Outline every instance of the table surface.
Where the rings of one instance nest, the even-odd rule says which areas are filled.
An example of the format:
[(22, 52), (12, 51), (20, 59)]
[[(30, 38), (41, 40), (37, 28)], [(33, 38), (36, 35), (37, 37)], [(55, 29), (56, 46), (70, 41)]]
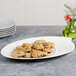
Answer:
[[(0, 76), (76, 76), (76, 50), (75, 52), (76, 48), (73, 52), (64, 56), (59, 57), (50, 59), (41, 60), (25, 61), (13, 60), (5, 58), (0, 54)], [(62, 36), (62, 31), (63, 27), (61, 26), (25, 26), (27, 27), (23, 26), (18, 26), (17, 29), (16, 33), (13, 35), (5, 38), (1, 38), (0, 41), (0, 50), (6, 45), (14, 41), (20, 40), (23, 39), (32, 37), (45, 36)]]

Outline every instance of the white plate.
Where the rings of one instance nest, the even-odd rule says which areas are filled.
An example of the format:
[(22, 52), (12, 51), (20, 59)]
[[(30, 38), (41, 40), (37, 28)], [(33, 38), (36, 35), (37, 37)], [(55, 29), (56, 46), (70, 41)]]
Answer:
[(16, 28), (16, 26), (14, 24), (12, 27), (4, 29), (0, 29), (0, 32), (2, 32), (10, 30)]
[[(71, 38), (63, 37), (49, 36), (45, 37), (38, 37), (25, 39), (14, 42), (10, 44), (9, 44), (2, 49), (1, 52), (2, 55), (7, 58), (15, 59), (28, 60), (40, 59), (51, 58), (59, 56), (72, 52), (75, 48), (75, 47), (74, 43), (73, 43)], [(46, 57), (36, 58), (15, 58), (11, 57), (11, 54), (12, 50), (13, 50), (18, 46), (23, 44), (24, 42), (28, 43), (32, 43), (37, 40), (44, 40), (48, 41), (53, 42), (55, 43), (55, 47), (56, 49), (53, 53)]]
[(6, 34), (0, 35), (0, 38), (6, 37), (14, 34), (16, 31), (13, 31), (13, 32)]
[(0, 35), (7, 34), (8, 34), (15, 31), (17, 29), (15, 28), (7, 31), (1, 32), (0, 31)]
[(0, 30), (7, 29), (15, 25), (15, 22), (10, 20), (0, 20)]

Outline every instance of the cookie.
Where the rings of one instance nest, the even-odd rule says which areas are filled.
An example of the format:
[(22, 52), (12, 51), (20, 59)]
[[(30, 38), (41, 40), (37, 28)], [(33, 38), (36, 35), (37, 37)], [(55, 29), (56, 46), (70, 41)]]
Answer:
[(23, 48), (28, 47), (32, 47), (32, 44), (27, 43), (23, 43), (22, 46)]
[(38, 50), (33, 49), (32, 52), (32, 57), (35, 58), (46, 56), (48, 56), (48, 53), (47, 52), (43, 52)]
[(22, 46), (25, 50), (25, 52), (30, 51), (31, 51), (32, 45), (32, 44), (27, 43), (23, 43)]
[(45, 52), (50, 53), (52, 52), (52, 49), (48, 48), (46, 48), (42, 50)]
[(12, 51), (12, 57), (18, 58), (24, 56), (25, 54), (21, 49), (21, 51), (16, 49)]
[(52, 42), (49, 42), (45, 43), (44, 49), (45, 48), (54, 48), (54, 43)]
[(44, 40), (38, 40), (33, 43), (37, 43), (42, 44), (47, 42)]
[(47, 52), (43, 52), (43, 57), (46, 56), (48, 56), (48, 53)]
[(31, 58), (31, 53), (27, 53), (27, 51), (24, 56), (26, 58)]
[(25, 51), (25, 50), (22, 46), (18, 46), (17, 45), (16, 50), (21, 51)]
[(42, 44), (38, 43), (34, 43), (33, 46), (34, 49), (39, 49), (40, 50), (44, 48), (44, 46)]
[(24, 47), (25, 51), (26, 52), (30, 52), (31, 51), (31, 47)]

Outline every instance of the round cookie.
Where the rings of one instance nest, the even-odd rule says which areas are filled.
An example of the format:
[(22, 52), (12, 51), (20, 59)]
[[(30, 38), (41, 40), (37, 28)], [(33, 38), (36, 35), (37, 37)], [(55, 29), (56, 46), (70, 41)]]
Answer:
[(31, 51), (31, 47), (24, 47), (25, 51), (26, 52), (30, 52)]
[(24, 56), (26, 58), (31, 58), (31, 53), (27, 53), (27, 51)]
[(23, 43), (22, 46), (25, 50), (25, 52), (30, 51), (31, 51), (32, 45), (32, 44), (27, 43)]
[(34, 49), (36, 49), (40, 50), (44, 48), (44, 46), (40, 43), (34, 43), (33, 46)]
[(21, 50), (22, 51), (18, 50), (16, 50), (16, 49), (12, 51), (12, 57), (18, 58), (24, 56), (26, 54)]
[(49, 42), (45, 43), (44, 49), (45, 48), (54, 48), (54, 43), (52, 42)]
[(25, 49), (21, 46), (17, 46), (19, 47), (16, 47), (16, 50), (20, 51), (24, 51), (25, 53), (26, 49)]
[(33, 43), (39, 43), (42, 44), (47, 42), (44, 40), (38, 40)]
[(52, 51), (52, 49), (48, 48), (44, 48), (43, 50), (44, 52), (51, 53)]
[(48, 56), (48, 53), (47, 52), (43, 52), (38, 50), (33, 49), (32, 52), (32, 57), (35, 58), (46, 56)]
[(23, 49), (25, 47), (32, 47), (32, 44), (27, 43), (23, 43), (22, 45)]

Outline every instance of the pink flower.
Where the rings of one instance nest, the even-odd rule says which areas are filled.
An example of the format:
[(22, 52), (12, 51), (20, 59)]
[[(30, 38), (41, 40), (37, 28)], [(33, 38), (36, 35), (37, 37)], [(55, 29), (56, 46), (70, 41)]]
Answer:
[(71, 21), (69, 20), (74, 18), (71, 14), (67, 14), (64, 18), (67, 23)]

